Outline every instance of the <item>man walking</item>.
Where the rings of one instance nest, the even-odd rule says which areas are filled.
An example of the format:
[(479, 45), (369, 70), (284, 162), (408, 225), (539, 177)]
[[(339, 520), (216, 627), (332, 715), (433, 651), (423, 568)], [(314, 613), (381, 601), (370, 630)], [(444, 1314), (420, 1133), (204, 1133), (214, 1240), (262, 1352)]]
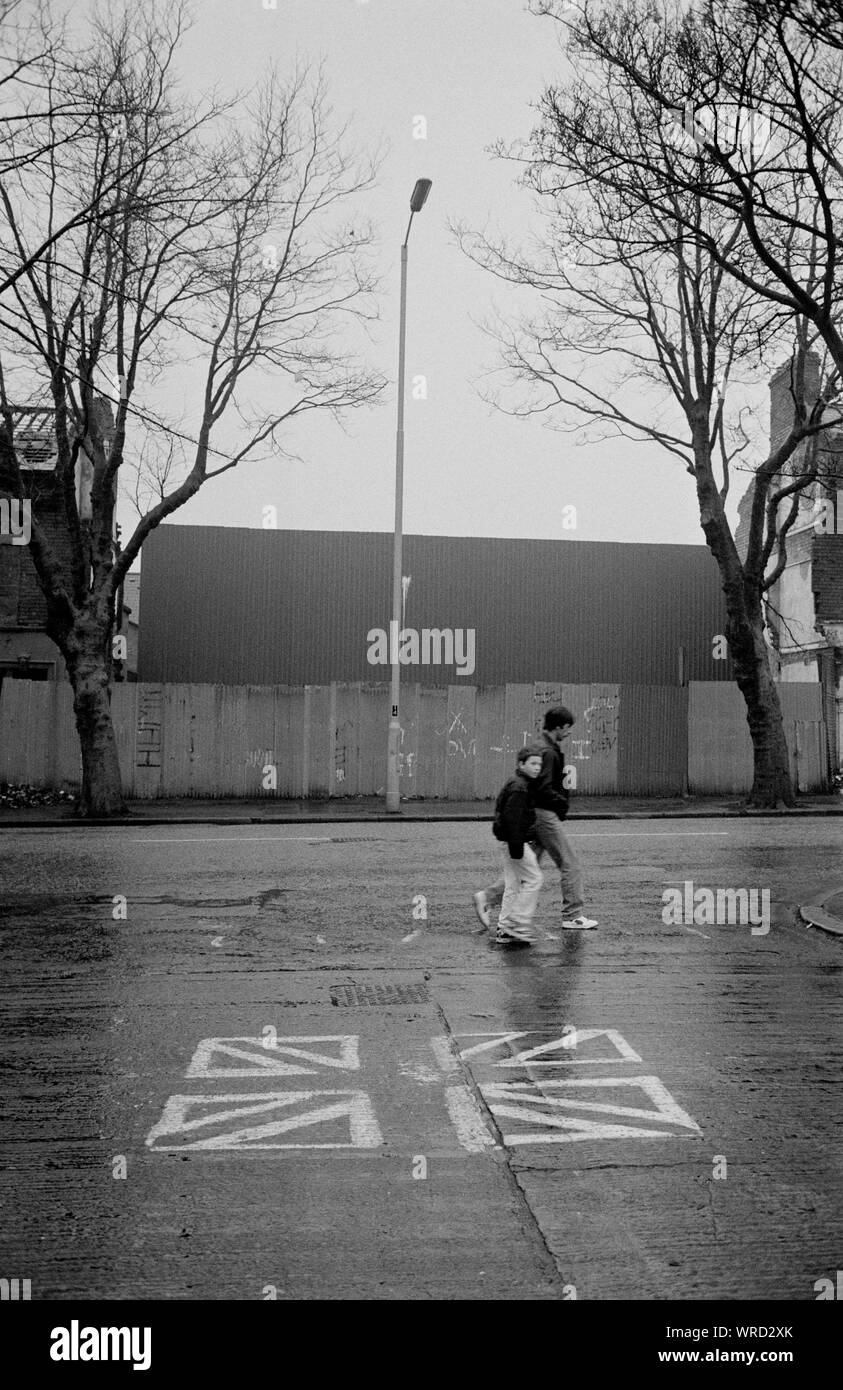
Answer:
[[(543, 721), (541, 770), (532, 787), (536, 818), (534, 837), (539, 863), (546, 852), (559, 870), (562, 901), (562, 927), (568, 930), (595, 930), (599, 924), (584, 913), (582, 867), (562, 824), (568, 813), (569, 797), (564, 780), (564, 758), (562, 747), (574, 724), (574, 716), (567, 707), (560, 705), (547, 709)], [(504, 881), (499, 879), (495, 884), (474, 894), (475, 910), (480, 921), (488, 928), (490, 921), (490, 909), (502, 900)]]

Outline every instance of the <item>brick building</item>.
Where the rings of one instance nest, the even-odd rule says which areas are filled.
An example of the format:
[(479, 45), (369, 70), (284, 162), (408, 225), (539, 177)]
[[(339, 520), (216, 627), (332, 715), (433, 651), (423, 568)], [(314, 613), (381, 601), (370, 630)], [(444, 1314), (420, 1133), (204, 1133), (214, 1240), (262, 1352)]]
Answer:
[[(58, 649), (46, 633), (46, 605), (25, 538), (0, 527), (0, 687), (4, 677), (39, 680), (64, 680), (66, 667)], [(46, 531), (60, 556), (70, 559), (63, 513), (63, 503), (55, 472), (57, 460), (52, 408), (46, 407), (14, 407), (12, 411), (15, 433), (15, 444), (26, 496), (30, 500), (32, 513)], [(76, 474), (76, 503), (81, 517), (88, 510), (92, 468), (86, 454), (81, 449)], [(0, 497), (16, 510), (17, 498), (11, 475), (3, 471), (0, 462)], [(130, 657), (137, 648), (136, 635), (127, 632)], [(110, 409), (106, 401), (99, 404), (111, 423)], [(132, 673), (136, 670), (131, 661), (125, 663)]]
[[(769, 631), (774, 654), (774, 673), (783, 681), (817, 681), (822, 685), (830, 770), (839, 768), (843, 759), (843, 430), (830, 430), (821, 436), (818, 479), (801, 495), (798, 516), (787, 536), (787, 563), (784, 571), (770, 591)], [(793, 402), (790, 387), (790, 362), (784, 363), (770, 379), (770, 441), (773, 448), (785, 437), (793, 417)], [(739, 552), (744, 558), (753, 490), (752, 484), (739, 505), (740, 522), (735, 536)], [(809, 406), (819, 391), (819, 359), (811, 352), (806, 363), (806, 383)], [(794, 457), (799, 461), (807, 447), (804, 443)], [(780, 505), (784, 515), (789, 508), (789, 498)]]

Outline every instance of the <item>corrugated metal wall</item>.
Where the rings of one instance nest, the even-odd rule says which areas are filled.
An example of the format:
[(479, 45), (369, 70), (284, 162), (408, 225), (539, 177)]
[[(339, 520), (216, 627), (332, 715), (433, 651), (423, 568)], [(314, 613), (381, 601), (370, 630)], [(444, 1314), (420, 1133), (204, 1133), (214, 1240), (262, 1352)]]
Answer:
[[(481, 687), (540, 681), (679, 685), (681, 650), (684, 654), (684, 680), (729, 680), (730, 662), (712, 659), (712, 640), (724, 630), (724, 610), (718, 570), (706, 546), (410, 536), (404, 542), (404, 573), (410, 576), (405, 613), (405, 627), (475, 631), (475, 670), (459, 676), (454, 666), (416, 665), (402, 671), (407, 680), (439, 688), (450, 682)], [(387, 533), (300, 532), (164, 525), (152, 533), (143, 549), (139, 681), (276, 685), (388, 681), (390, 667), (369, 665), (367, 635), (374, 627), (388, 630), (391, 598), (392, 536)]]
[[(678, 795), (687, 776), (691, 793), (742, 793), (752, 785), (752, 756), (743, 702), (736, 687), (694, 683), (686, 690), (600, 684), (567, 686), (543, 683), (490, 688), (405, 686), (402, 699), (401, 792), (405, 798), (489, 799), (512, 771), (517, 750), (537, 732), (549, 703), (566, 703), (577, 719), (566, 757), (576, 770), (578, 794)], [(337, 685), (307, 688), (126, 684), (113, 689), (112, 710), (124, 789), (128, 796), (284, 797), (378, 795), (384, 793), (389, 687), (381, 685)], [(69, 684), (6, 680), (0, 695), (0, 781), (50, 785), (79, 782), (79, 756)], [(820, 685), (779, 685), (794, 774), (802, 791), (824, 786), (824, 734)]]
[[(746, 707), (737, 685), (693, 684), (689, 688), (688, 715), (688, 781), (690, 794), (707, 794), (715, 792), (741, 793), (751, 788), (753, 776), (752, 744), (746, 721)], [(822, 688), (819, 683), (783, 682), (777, 685), (791, 761), (791, 774), (801, 791), (821, 789), (826, 782)]]
[(624, 685), (620, 709), (619, 732), (618, 790), (621, 795), (682, 795), (686, 790), (688, 770), (688, 687)]

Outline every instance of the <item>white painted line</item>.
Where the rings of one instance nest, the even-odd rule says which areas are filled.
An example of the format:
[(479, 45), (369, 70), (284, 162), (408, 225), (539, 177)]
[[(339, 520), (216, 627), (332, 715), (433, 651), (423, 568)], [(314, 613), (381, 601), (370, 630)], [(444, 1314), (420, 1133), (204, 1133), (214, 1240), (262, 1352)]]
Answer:
[(460, 1034), (455, 1036), (482, 1037), (487, 1041), (460, 1050), (459, 1057), (464, 1060), (507, 1043), (529, 1035), (527, 1031), (521, 1032), (518, 1031), (492, 1034), (487, 1032), (481, 1033)]
[(445, 1078), (445, 1102), (459, 1142), (468, 1153), (481, 1153), (499, 1147), (490, 1129), (486, 1118), (472, 1091), (460, 1078), (461, 1070), (456, 1046), (448, 1036), (440, 1035), (430, 1039), (430, 1045), (440, 1070)]
[[(168, 1098), (161, 1118), (148, 1134), (145, 1145), (156, 1151), (209, 1150), (262, 1150), (375, 1148), (384, 1144), (369, 1096), (364, 1091), (315, 1091), (266, 1093), (261, 1095), (226, 1094), (211, 1096), (173, 1095)], [(279, 1135), (347, 1118), (350, 1138), (347, 1142), (317, 1142), (313, 1143), (269, 1142)], [(231, 1128), (231, 1121), (264, 1115), (264, 1122)], [(157, 1142), (203, 1132), (204, 1137), (172, 1142)], [(310, 1102), (310, 1108), (298, 1110), (293, 1116), (283, 1112)]]
[[(526, 1122), (528, 1129), (502, 1134), (505, 1145), (572, 1142), (597, 1139), (677, 1137), (676, 1131), (592, 1120), (565, 1112), (586, 1110), (596, 1114), (666, 1123), (701, 1136), (700, 1127), (676, 1102), (656, 1076), (637, 1076), (624, 1078), (573, 1078), (559, 1081), (489, 1083), (481, 1085), (481, 1092), (497, 1122), (504, 1119)], [(592, 1099), (576, 1100), (564, 1092), (577, 1088), (639, 1088), (653, 1103), (653, 1108), (611, 1104)]]
[(442, 1081), (441, 1073), (433, 1067), (423, 1062), (413, 1061), (398, 1061), (398, 1070), (401, 1075), (424, 1086), (441, 1085)]
[(223, 843), (240, 844), (246, 842), (262, 841), (267, 842), (305, 842), (309, 843), (322, 842), (331, 842), (332, 837), (320, 836), (278, 836), (208, 837), (193, 836), (182, 838), (167, 838), (135, 837), (129, 842), (147, 844), (200, 844)]
[(430, 1039), (430, 1045), (442, 1073), (446, 1075), (452, 1075), (459, 1072), (459, 1053), (449, 1037), (444, 1034)]
[[(516, 1052), (509, 1046), (521, 1039), (544, 1036), (544, 1029), (483, 1035), (487, 1040), (463, 1049), (459, 1055), (462, 1060), (477, 1059), (479, 1064), (503, 1068), (523, 1067), (533, 1068), (614, 1063), (621, 1061), (642, 1063), (643, 1059), (615, 1029), (585, 1029), (572, 1027), (564, 1035)], [(581, 1045), (591, 1043), (597, 1039), (606, 1039), (613, 1052), (610, 1056), (596, 1057), (582, 1056)], [(501, 1060), (482, 1055), (503, 1048), (504, 1055)], [(477, 1034), (460, 1034), (459, 1037), (473, 1037)]]
[[(303, 1037), (276, 1037), (256, 1038), (248, 1037), (206, 1038), (199, 1043), (185, 1075), (186, 1079), (221, 1079), (231, 1077), (260, 1076), (267, 1077), (296, 1074), (313, 1074), (324, 1068), (352, 1071), (360, 1069), (358, 1035), (319, 1035)], [(318, 1051), (300, 1046), (307, 1043), (339, 1043), (338, 1055), (323, 1048)], [(295, 1063), (285, 1059), (296, 1058)]]
[(686, 926), (684, 929), (703, 938), (707, 940), (711, 940), (711, 937), (704, 933), (694, 928)]
[[(497, 1067), (517, 1067), (529, 1065), (534, 1067), (579, 1064), (590, 1064), (621, 1060), (642, 1063), (642, 1059), (617, 1031), (612, 1029), (575, 1029), (569, 1034), (518, 1053), (515, 1057), (497, 1063)], [(582, 1057), (579, 1052), (580, 1044), (599, 1037), (606, 1037), (619, 1055), (609, 1058), (594, 1058)], [(546, 1054), (561, 1050), (566, 1054), (562, 1057), (548, 1058)]]
[(631, 830), (622, 832), (578, 832), (568, 831), (572, 838), (606, 838), (636, 836), (640, 837), (663, 838), (692, 837), (728, 837), (731, 832), (707, 832), (703, 831), (681, 832), (650, 832)]
[[(130, 843), (157, 844), (195, 844), (263, 842), (275, 843), (281, 842), (323, 843), (332, 842), (333, 836), (305, 836), (242, 836), (208, 837), (198, 836), (171, 838), (167, 837), (132, 837)], [(704, 831), (682, 832), (653, 832), (631, 830), (620, 832), (582, 832), (568, 831), (572, 838), (614, 838), (631, 836), (657, 838), (698, 837), (728, 837), (731, 832), (708, 832)]]
[(456, 1131), (458, 1142), (468, 1153), (481, 1153), (495, 1147), (495, 1141), (488, 1129), (485, 1118), (474, 1096), (463, 1082), (447, 1081), (445, 1088), (445, 1099), (449, 1115)]

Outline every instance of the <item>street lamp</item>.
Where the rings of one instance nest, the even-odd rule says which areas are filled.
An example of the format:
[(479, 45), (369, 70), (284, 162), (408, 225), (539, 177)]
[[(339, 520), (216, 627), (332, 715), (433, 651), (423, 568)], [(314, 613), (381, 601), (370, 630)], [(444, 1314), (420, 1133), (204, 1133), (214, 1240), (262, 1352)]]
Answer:
[(421, 210), (427, 199), (432, 183), (430, 179), (419, 179), (414, 186), (410, 201), (410, 217), (401, 250), (401, 268), (397, 422), (396, 445), (392, 615), (389, 646), (391, 661), (390, 710), (387, 753), (386, 808), (390, 812), (399, 812), (399, 764), (400, 722), (399, 713), (400, 667), (398, 659), (399, 638), (402, 624), (403, 461), (404, 447), (404, 397), (407, 269), (408, 241), (414, 215)]

